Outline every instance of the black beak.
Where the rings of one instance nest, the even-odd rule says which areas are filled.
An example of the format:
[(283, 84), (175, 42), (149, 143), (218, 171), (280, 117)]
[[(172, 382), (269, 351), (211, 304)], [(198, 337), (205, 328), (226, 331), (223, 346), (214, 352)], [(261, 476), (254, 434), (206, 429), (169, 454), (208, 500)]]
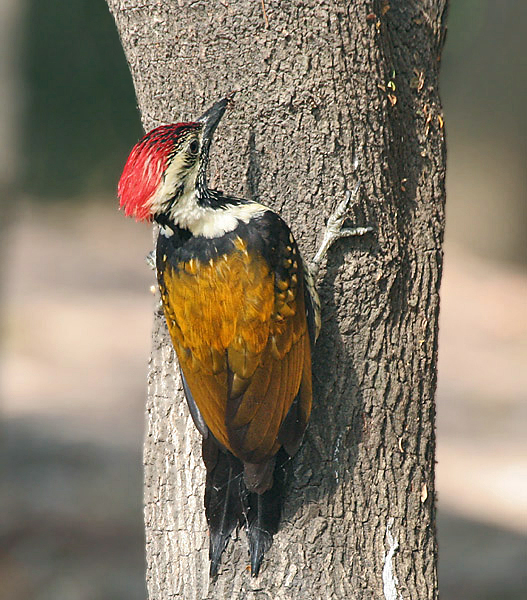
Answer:
[(196, 120), (199, 122), (204, 124), (203, 135), (203, 146), (209, 146), (215, 131), (227, 107), (234, 97), (235, 92), (233, 92), (226, 97), (218, 101), (202, 115)]
[(206, 172), (207, 170), (209, 150), (213, 135), (227, 107), (234, 97), (235, 92), (233, 92), (226, 97), (218, 101), (201, 116), (196, 122), (203, 123), (203, 129), (201, 149), (199, 171), (197, 179), (197, 189), (199, 194), (205, 194), (207, 190)]

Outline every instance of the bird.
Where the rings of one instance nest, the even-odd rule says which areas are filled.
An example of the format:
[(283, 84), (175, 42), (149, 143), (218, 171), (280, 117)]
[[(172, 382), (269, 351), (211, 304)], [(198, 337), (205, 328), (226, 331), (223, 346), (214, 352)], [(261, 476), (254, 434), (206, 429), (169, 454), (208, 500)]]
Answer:
[(158, 223), (159, 229), (155, 253), (155, 266), (165, 320), (179, 364), (183, 388), (191, 417), (202, 438), (202, 455), (206, 470), (204, 506), (209, 532), (210, 577), (218, 576), (221, 556), (234, 530), (239, 526), (247, 532), (252, 576), (257, 576), (279, 526), (283, 503), (286, 466), (299, 449), (310, 417), (312, 405), (312, 351), (320, 329), (321, 309), (314, 282), (322, 259), (330, 245), (340, 237), (365, 234), (370, 228), (342, 229), (351, 194), (347, 194), (328, 223), (322, 246), (310, 266), (304, 261), (295, 238), (288, 225), (274, 210), (256, 201), (234, 197), (208, 187), (207, 172), (211, 142), (221, 118), (233, 101), (233, 93), (217, 101), (197, 120), (158, 126), (144, 136), (133, 148), (125, 164), (118, 186), (119, 205), (126, 215), (142, 221)]

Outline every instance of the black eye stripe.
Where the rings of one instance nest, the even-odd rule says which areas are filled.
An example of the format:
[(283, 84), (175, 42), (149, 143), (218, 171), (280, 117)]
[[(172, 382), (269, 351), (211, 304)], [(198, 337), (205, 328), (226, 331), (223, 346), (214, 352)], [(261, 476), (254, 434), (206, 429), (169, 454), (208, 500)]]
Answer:
[(176, 140), (168, 156), (169, 160), (170, 160), (180, 152), (184, 152), (184, 156), (183, 159), (188, 166), (194, 163), (195, 157), (199, 151), (199, 140), (196, 138), (192, 139), (189, 144), (188, 142), (190, 136), (187, 135), (181, 139)]

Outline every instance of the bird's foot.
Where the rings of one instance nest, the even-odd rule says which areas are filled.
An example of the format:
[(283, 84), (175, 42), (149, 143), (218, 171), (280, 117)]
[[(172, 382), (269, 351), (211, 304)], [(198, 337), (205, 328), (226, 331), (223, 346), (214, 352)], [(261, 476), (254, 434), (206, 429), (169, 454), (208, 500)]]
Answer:
[(349, 215), (348, 210), (350, 205), (356, 199), (361, 182), (359, 180), (352, 191), (346, 191), (345, 197), (339, 204), (328, 220), (323, 240), (317, 252), (310, 265), (310, 271), (314, 281), (319, 272), (322, 261), (329, 249), (337, 240), (346, 237), (361, 236), (374, 230), (372, 227), (365, 227), (343, 228), (343, 224)]
[(156, 254), (155, 250), (152, 250), (145, 258), (147, 265), (151, 270), (155, 270), (156, 268)]

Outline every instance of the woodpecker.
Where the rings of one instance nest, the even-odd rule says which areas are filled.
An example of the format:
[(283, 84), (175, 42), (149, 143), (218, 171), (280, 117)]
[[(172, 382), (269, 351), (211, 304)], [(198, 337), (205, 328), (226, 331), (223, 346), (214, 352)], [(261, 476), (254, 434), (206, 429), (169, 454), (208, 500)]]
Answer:
[(179, 363), (184, 391), (193, 422), (202, 436), (202, 453), (207, 472), (204, 503), (210, 535), (210, 575), (217, 575), (221, 555), (237, 525), (247, 529), (252, 575), (258, 576), (263, 557), (278, 529), (281, 514), (285, 464), (298, 451), (311, 413), (312, 397), (311, 355), (320, 327), (320, 306), (313, 280), (323, 255), (335, 238), (366, 233), (370, 228), (341, 229), (350, 195), (342, 202), (332, 219), (311, 270), (305, 264), (291, 230), (278, 214), (262, 204), (226, 195), (207, 186), (207, 166), (212, 137), (233, 95), (219, 100), (196, 121), (160, 126), (146, 134), (131, 151), (118, 185), (119, 204), (127, 216), (159, 225), (155, 264), (165, 320)]

